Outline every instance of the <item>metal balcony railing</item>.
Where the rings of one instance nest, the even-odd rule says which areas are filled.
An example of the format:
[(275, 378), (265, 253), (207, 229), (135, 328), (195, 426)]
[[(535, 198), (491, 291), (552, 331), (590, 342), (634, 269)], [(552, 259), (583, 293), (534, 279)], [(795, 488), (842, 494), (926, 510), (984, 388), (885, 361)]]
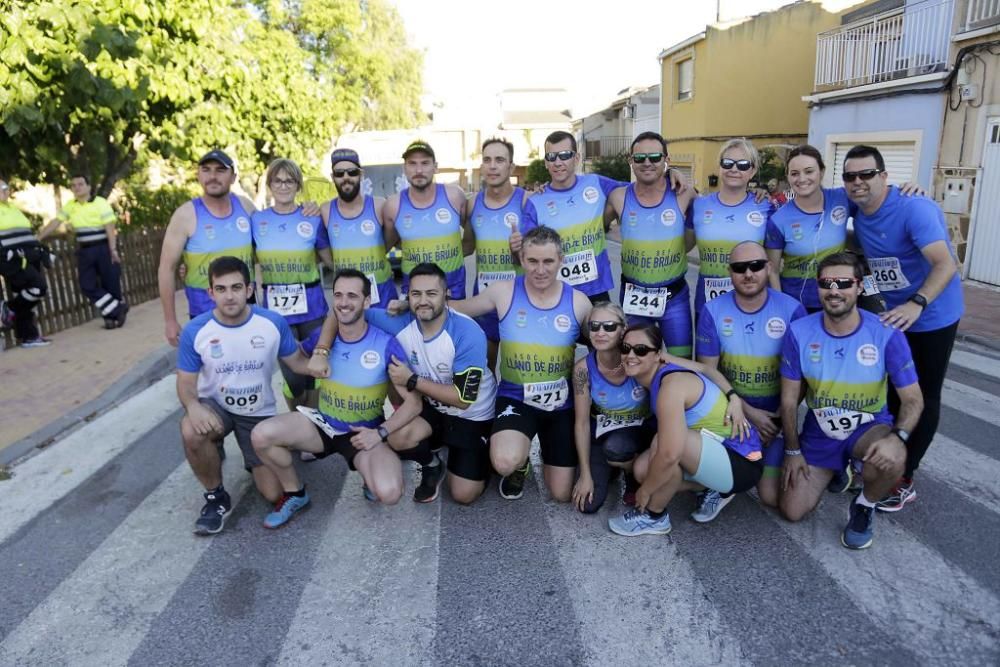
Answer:
[(632, 140), (632, 136), (607, 136), (596, 139), (586, 139), (584, 146), (584, 159), (589, 160), (600, 157), (612, 157), (629, 151), (630, 145)]
[(968, 0), (967, 4), (965, 20), (963, 24), (962, 31), (969, 31), (1000, 24), (1000, 0)]
[(820, 90), (858, 86), (946, 70), (948, 59), (949, 41), (955, 0), (928, 0), (883, 13), (819, 34), (817, 40), (815, 87)]

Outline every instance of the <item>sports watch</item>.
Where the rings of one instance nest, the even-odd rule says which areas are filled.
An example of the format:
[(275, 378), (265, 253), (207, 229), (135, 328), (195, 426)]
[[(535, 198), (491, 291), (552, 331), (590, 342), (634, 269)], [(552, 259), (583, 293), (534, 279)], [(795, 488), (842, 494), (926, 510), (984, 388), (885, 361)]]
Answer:
[(412, 391), (416, 389), (419, 379), (419, 375), (417, 373), (413, 373), (406, 382), (406, 386), (407, 390)]
[(383, 425), (377, 426), (377, 432), (383, 442), (386, 442), (389, 436), (389, 431)]
[(906, 444), (910, 436), (909, 432), (903, 429), (899, 428), (895, 428), (890, 432), (895, 435), (905, 444)]
[(924, 296), (919, 293), (916, 293), (909, 297), (908, 301), (914, 302), (918, 305), (923, 309), (926, 309), (928, 305), (928, 301)]

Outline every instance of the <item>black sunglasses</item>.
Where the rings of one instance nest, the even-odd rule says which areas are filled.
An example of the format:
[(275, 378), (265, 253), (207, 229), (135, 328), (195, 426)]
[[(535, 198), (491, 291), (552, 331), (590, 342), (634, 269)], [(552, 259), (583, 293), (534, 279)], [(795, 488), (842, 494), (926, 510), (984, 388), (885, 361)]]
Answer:
[(851, 288), (859, 282), (857, 278), (835, 277), (828, 277), (824, 278), (819, 278), (817, 281), (819, 288), (828, 290), (836, 287), (837, 289), (844, 290)]
[(758, 260), (732, 262), (728, 265), (731, 271), (737, 274), (744, 274), (749, 269), (755, 273), (764, 269), (768, 260), (764, 259), (756, 259)]
[(357, 177), (362, 171), (358, 168), (351, 168), (349, 169), (342, 169), (334, 170), (333, 173), (334, 177), (339, 178), (346, 176), (353, 177)]
[(650, 163), (656, 164), (660, 162), (664, 159), (665, 155), (660, 152), (655, 153), (636, 153), (631, 156), (634, 163), (642, 163), (648, 160)]
[(877, 175), (883, 172), (883, 170), (877, 169), (866, 169), (854, 172), (843, 172), (842, 179), (845, 183), (851, 183), (858, 179), (864, 181), (868, 181), (872, 179)]
[(630, 352), (635, 354), (638, 357), (644, 357), (651, 353), (656, 352), (656, 348), (644, 344), (630, 345), (624, 342), (619, 345), (620, 352), (624, 355), (628, 355)]
[(544, 159), (548, 162), (554, 162), (558, 159), (564, 161), (570, 160), (577, 152), (573, 150), (564, 150), (562, 151), (545, 153)]
[(592, 332), (598, 332), (603, 328), (604, 331), (610, 333), (615, 332), (622, 324), (616, 321), (589, 321), (589, 330)]
[(743, 172), (748, 171), (753, 168), (753, 164), (749, 159), (737, 160), (729, 158), (722, 158), (719, 163), (721, 168), (727, 170), (731, 169), (735, 166), (739, 171)]

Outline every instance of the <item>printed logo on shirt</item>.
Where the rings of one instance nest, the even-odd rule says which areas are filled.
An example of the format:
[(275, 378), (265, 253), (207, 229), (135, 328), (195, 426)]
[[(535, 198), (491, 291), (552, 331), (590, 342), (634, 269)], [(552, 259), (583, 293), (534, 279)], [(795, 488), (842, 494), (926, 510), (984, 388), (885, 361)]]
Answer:
[(224, 354), (220, 339), (214, 338), (209, 340), (210, 350), (210, 356), (214, 359), (218, 359), (222, 358)]
[(721, 335), (728, 337), (733, 335), (734, 331), (734, 318), (726, 316), (722, 318), (720, 331)]
[(560, 314), (554, 318), (554, 326), (556, 330), (562, 333), (568, 332), (571, 327), (571, 322), (570, 317), (564, 314)]
[(864, 366), (873, 366), (877, 364), (879, 360), (879, 350), (874, 344), (865, 344), (858, 348), (856, 356), (859, 363)]
[(215, 226), (211, 224), (206, 224), (204, 227), (206, 237), (210, 240), (214, 240), (216, 236)]
[(808, 348), (809, 360), (813, 363), (820, 363), (822, 354), (821, 356), (822, 347), (820, 343), (809, 343)]
[(402, 226), (406, 229), (412, 228), (413, 221), (411, 214), (404, 214), (402, 221)]
[(243, 233), (248, 233), (250, 230), (250, 224), (249, 220), (245, 217), (240, 216), (236, 222), (236, 226), (239, 231)]
[(306, 221), (300, 221), (296, 227), (296, 230), (299, 236), (303, 238), (308, 238), (312, 237), (313, 233), (313, 225)]
[(381, 362), (381, 355), (375, 350), (368, 350), (363, 352), (361, 356), (360, 362), (363, 368), (368, 369), (373, 369), (379, 366)]
[(763, 214), (759, 211), (754, 210), (748, 213), (746, 217), (747, 221), (752, 225), (756, 227), (760, 227), (764, 222), (764, 218)]
[(706, 210), (703, 215), (702, 220), (704, 224), (711, 224), (714, 215), (712, 210)]
[(591, 186), (587, 186), (583, 191), (582, 196), (585, 202), (589, 204), (593, 204), (598, 200), (599, 194), (597, 189)]
[(452, 219), (452, 215), (450, 211), (443, 207), (439, 208), (435, 211), (435, 218), (438, 223), (445, 224), (449, 223)]
[(264, 220), (260, 220), (258, 227), (258, 232), (259, 236), (266, 236), (268, 228), (268, 221)]
[(792, 238), (797, 241), (803, 240), (804, 235), (801, 223), (791, 223), (791, 228)]
[(516, 228), (519, 224), (519, 215), (513, 212), (507, 212), (504, 217), (504, 224), (507, 228), (512, 229)]
[(252, 348), (257, 349), (263, 349), (266, 344), (264, 337), (259, 335), (255, 335), (251, 337), (250, 341)]
[(635, 211), (629, 211), (627, 218), (627, 223), (630, 227), (634, 227), (637, 225), (637, 221), (638, 217)]
[(451, 366), (447, 363), (443, 362), (439, 362), (435, 367), (435, 369), (439, 374), (444, 375), (448, 374), (451, 370)]
[(415, 368), (419, 366), (419, 359), (416, 350), (412, 350), (409, 357), (409, 364)]
[(631, 395), (633, 399), (637, 401), (641, 401), (645, 399), (647, 394), (646, 389), (640, 386), (637, 386), (632, 389)]
[(473, 223), (475, 227), (480, 228), (483, 224), (485, 220), (485, 216), (481, 214), (477, 214), (474, 218)]
[(360, 227), (362, 233), (367, 236), (373, 236), (376, 230), (376, 224), (374, 221), (366, 219), (367, 220), (362, 221)]
[(666, 226), (671, 226), (675, 224), (677, 218), (676, 213), (673, 209), (665, 209), (661, 214), (660, 218), (662, 223)]
[(777, 317), (775, 317), (768, 320), (766, 324), (766, 332), (769, 337), (773, 339), (780, 339), (785, 334), (786, 328), (786, 324), (784, 320)]
[(831, 219), (834, 224), (839, 225), (843, 225), (846, 221), (848, 216), (846, 207), (838, 205), (831, 210)]
[(516, 316), (516, 326), (521, 328), (526, 327), (527, 319), (527, 311), (522, 309), (517, 311)]
[(340, 223), (334, 222), (329, 226), (334, 237), (339, 237), (340, 231)]

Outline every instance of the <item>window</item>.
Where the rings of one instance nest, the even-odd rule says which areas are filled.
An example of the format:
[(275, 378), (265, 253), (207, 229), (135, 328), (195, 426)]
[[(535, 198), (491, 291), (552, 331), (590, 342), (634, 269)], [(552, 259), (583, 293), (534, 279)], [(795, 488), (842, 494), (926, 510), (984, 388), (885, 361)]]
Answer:
[(693, 95), (693, 58), (688, 58), (676, 63), (677, 100), (689, 100)]

